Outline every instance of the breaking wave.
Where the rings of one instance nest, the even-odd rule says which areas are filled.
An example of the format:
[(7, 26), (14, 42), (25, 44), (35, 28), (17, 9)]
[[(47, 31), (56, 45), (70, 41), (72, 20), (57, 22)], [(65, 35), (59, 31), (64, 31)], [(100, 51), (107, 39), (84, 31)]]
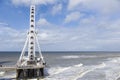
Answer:
[(94, 58), (98, 56), (94, 56), (86, 55), (88, 56), (84, 55), (79, 55), (81, 56), (77, 55), (68, 55), (66, 56), (67, 55), (63, 56), (60, 58), (65, 59), (71, 59), (84, 58)]
[(81, 58), (79, 56), (75, 55), (71, 55), (67, 56), (62, 56), (62, 59), (75, 59), (73, 58), (77, 59), (75, 58)]
[(120, 58), (116, 58), (110, 59), (110, 57), (108, 62), (106, 62), (107, 66), (105, 70), (104, 68), (105, 75), (106, 73), (106, 78), (109, 80), (120, 80)]
[(45, 78), (45, 80), (120, 80), (120, 58), (112, 58), (106, 61), (101, 63), (102, 64), (94, 65), (86, 65), (80, 64), (72, 66), (66, 67), (61, 67), (57, 68), (55, 67), (50, 69), (50, 70), (49, 74), (53, 74)]
[(0, 72), (0, 76), (4, 76), (5, 72), (1, 71), (3, 72)]
[(50, 76), (45, 78), (45, 80), (76, 80), (82, 77), (89, 72), (94, 71), (96, 69), (105, 67), (105, 64), (103, 63), (98, 65), (92, 66), (88, 66), (90, 67), (86, 66), (82, 65), (84, 64), (79, 64), (72, 66), (66, 67), (52, 68), (50, 70), (49, 74), (53, 74), (51, 75)]
[[(47, 71), (49, 75), (44, 78), (44, 80), (120, 80), (120, 58), (109, 58), (105, 61), (100, 63), (101, 64), (91, 65), (83, 65), (82, 63), (71, 66), (65, 67), (52, 67), (47, 69)], [(11, 78), (14, 76), (15, 76), (15, 74), (9, 75), (8, 75), (4, 77), (2, 76), (6, 73), (4, 72), (0, 72), (0, 78), (1, 78), (0, 80), (4, 79), (2, 78), (6, 78), (6, 79), (3, 80), (8, 80), (7, 78)], [(74, 56), (74, 58), (76, 58), (79, 56)], [(64, 58), (66, 58), (65, 56)], [(70, 56), (69, 58), (71, 58)], [(73, 56), (72, 57), (73, 59)]]

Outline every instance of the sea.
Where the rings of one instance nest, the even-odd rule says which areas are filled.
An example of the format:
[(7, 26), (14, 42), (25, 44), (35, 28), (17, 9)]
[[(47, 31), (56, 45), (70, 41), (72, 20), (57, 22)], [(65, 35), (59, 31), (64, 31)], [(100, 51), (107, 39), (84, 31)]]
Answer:
[[(89, 51), (85, 52), (73, 51), (56, 51), (58, 52), (52, 51), (54, 52), (50, 51), (52, 52), (42, 52), (42, 53), (47, 64), (46, 68), (45, 69), (45, 77), (41, 80), (120, 80), (120, 52), (105, 52), (99, 51), (95, 52)], [(20, 56), (20, 52), (0, 52), (0, 65), (15, 65)], [(0, 80), (12, 80), (15, 76), (15, 72), (13, 71), (5, 71), (1, 70), (0, 73)]]

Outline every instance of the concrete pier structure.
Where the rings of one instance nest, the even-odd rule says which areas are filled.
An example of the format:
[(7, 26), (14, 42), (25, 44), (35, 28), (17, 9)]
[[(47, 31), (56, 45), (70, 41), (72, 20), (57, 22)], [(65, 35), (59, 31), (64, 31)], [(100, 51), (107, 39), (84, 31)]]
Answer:
[(37, 68), (33, 69), (17, 69), (16, 72), (17, 73), (16, 76), (17, 79), (24, 79), (37, 78), (44, 77), (44, 68)]

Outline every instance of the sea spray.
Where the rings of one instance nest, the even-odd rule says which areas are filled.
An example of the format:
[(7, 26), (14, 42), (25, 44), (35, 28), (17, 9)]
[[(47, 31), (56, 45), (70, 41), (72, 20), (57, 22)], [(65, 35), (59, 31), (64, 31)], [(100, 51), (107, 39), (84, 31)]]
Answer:
[(0, 77), (4, 76), (5, 72), (1, 71), (3, 72), (0, 72)]

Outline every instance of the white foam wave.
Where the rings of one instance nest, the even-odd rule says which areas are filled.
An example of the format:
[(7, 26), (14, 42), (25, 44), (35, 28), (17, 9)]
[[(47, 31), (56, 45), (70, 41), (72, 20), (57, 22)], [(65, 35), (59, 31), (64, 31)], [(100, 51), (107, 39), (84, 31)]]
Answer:
[(63, 59), (72, 59), (81, 58), (79, 56), (75, 55), (70, 55), (68, 56), (62, 56)]
[(4, 75), (0, 77), (0, 78), (7, 79), (11, 79), (16, 77), (16, 74), (14, 73), (10, 73), (12, 74), (6, 75), (4, 72)]
[(108, 61), (105, 62), (106, 66), (107, 65), (105, 69), (102, 71), (104, 72), (106, 76), (106, 80), (118, 80), (116, 79), (120, 78), (120, 58), (118, 57), (114, 58), (109, 58)]
[(80, 58), (95, 58), (99, 56), (91, 55), (81, 55)]
[(63, 72), (72, 68), (73, 67), (80, 67), (84, 65), (80, 63), (81, 64), (73, 65), (75, 66), (63, 67), (57, 67), (49, 69), (48, 72), (50, 75), (54, 75), (59, 74)]
[(94, 58), (98, 56), (85, 55), (68, 55), (66, 56), (67, 55), (63, 56), (60, 58), (65, 59), (71, 59), (84, 58)]
[(56, 68), (52, 68), (49, 70), (48, 71), (49, 74), (51, 75), (55, 75), (60, 73), (71, 68), (72, 67), (68, 67), (62, 68), (63, 67), (58, 67)]
[(73, 66), (65, 67), (61, 67), (52, 69), (52, 73), (49, 74), (53, 74), (48, 77), (44, 79), (46, 80), (76, 80), (80, 78), (81, 78), (88, 73), (97, 69), (104, 68), (106, 66), (105, 63), (100, 63), (102, 64), (90, 66), (83, 66), (83, 64), (78, 64)]
[(81, 71), (75, 76), (74, 76), (73, 80), (77, 80), (77, 79), (81, 78), (86, 74), (97, 69), (103, 68), (107, 65), (105, 63), (101, 63), (101, 64), (94, 66), (90, 66), (86, 68), (83, 68), (85, 69)]
[(4, 76), (5, 72), (0, 72), (0, 76)]
[[(120, 80), (120, 58), (113, 58), (109, 59), (109, 60), (104, 62), (101, 64), (95, 66), (95, 65), (90, 66), (86, 66), (89, 68), (85, 68), (89, 70), (83, 70), (85, 71), (81, 73), (81, 72), (75, 76), (74, 75), (74, 80), (80, 80), (78, 79), (83, 80), (81, 79), (85, 80), (83, 79), (90, 80)], [(96, 76), (97, 73), (98, 76)], [(102, 77), (103, 78), (100, 77), (101, 75)], [(86, 75), (85, 77), (83, 76)], [(94, 77), (91, 77), (92, 76)]]
[(120, 63), (120, 58), (114, 58), (110, 60), (111, 62), (116, 63)]
[(95, 67), (97, 68), (104, 68), (106, 65), (104, 62), (99, 65)]
[(84, 65), (82, 64), (73, 65), (76, 67), (80, 67)]

